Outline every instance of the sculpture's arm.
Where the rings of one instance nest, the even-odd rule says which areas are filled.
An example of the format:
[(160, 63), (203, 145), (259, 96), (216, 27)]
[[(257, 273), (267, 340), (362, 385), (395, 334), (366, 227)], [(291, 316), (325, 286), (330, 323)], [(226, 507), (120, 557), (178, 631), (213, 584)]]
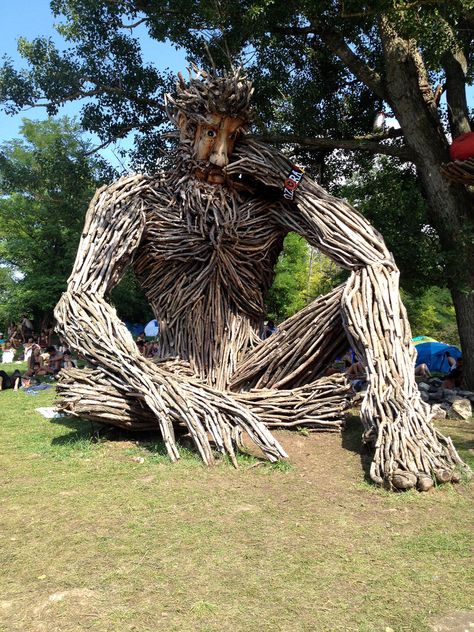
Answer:
[(396, 392), (402, 400), (418, 395), (413, 374), (415, 352), (411, 342), (411, 331), (398, 293), (399, 272), (381, 236), (362, 215), (348, 203), (329, 194), (310, 178), (304, 174), (294, 192), (294, 199), (288, 202), (284, 197), (284, 183), (294, 166), (276, 149), (249, 139), (237, 147), (238, 159), (229, 171), (242, 169), (267, 186), (280, 189), (282, 203), (277, 208), (278, 220), (284, 227), (305, 237), (310, 244), (323, 252), (338, 264), (352, 271), (342, 297), (342, 313), (349, 339), (370, 377), (370, 387), (380, 394), (375, 405), (366, 401), (369, 410), (362, 411), (367, 433), (373, 432), (375, 423), (393, 415), (387, 402)]
[(102, 368), (110, 380), (127, 393), (145, 393), (144, 399), (150, 408), (155, 413), (169, 453), (173, 459), (178, 456), (173, 449), (174, 442), (171, 423), (163, 413), (165, 406), (138, 351), (130, 333), (117, 316), (114, 308), (106, 301), (105, 296), (116, 284), (131, 261), (141, 239), (145, 226), (141, 192), (148, 184), (145, 177), (138, 175), (123, 178), (110, 186), (99, 189), (90, 203), (73, 270), (68, 281), (68, 287), (55, 309), (58, 330), (66, 339), (72, 348), (83, 355), (92, 364)]
[(228, 397), (190, 379), (180, 379), (164, 368), (158, 367), (140, 354), (130, 334), (104, 297), (119, 280), (125, 268), (131, 261), (145, 229), (142, 194), (150, 184), (144, 176), (132, 176), (120, 180), (112, 186), (100, 189), (90, 204), (75, 264), (67, 288), (55, 310), (57, 329), (66, 339), (71, 347), (104, 372), (111, 384), (126, 396), (143, 401), (156, 417), (170, 458), (175, 461), (179, 456), (174, 436), (173, 423), (187, 426), (205, 462), (212, 463), (213, 459), (208, 433), (214, 437), (218, 449), (228, 453), (235, 463), (232, 444), (238, 442), (240, 430), (245, 430), (272, 461), (286, 455), (271, 434), (250, 411)]
[(235, 159), (226, 170), (231, 174), (244, 173), (279, 193), (281, 203), (278, 207), (278, 220), (284, 227), (305, 237), (309, 243), (319, 249), (344, 268), (355, 269), (366, 264), (382, 263), (394, 269), (395, 264), (380, 234), (359, 212), (346, 202), (331, 195), (305, 174), (301, 178), (293, 192), (293, 200), (287, 200), (284, 184), (293, 169), (293, 164), (282, 154), (274, 148), (254, 140), (248, 139), (238, 144), (234, 153)]
[[(346, 202), (330, 195), (307, 176), (303, 176), (295, 189), (293, 201), (284, 198), (284, 182), (292, 170), (292, 164), (275, 149), (251, 140), (242, 142), (236, 149), (236, 161), (227, 168), (230, 173), (243, 173), (274, 189), (279, 189), (282, 202), (275, 210), (279, 222), (288, 229), (298, 233), (340, 265), (351, 270), (341, 301), (341, 313), (348, 338), (364, 367), (369, 385), (361, 407), (361, 416), (365, 431), (365, 439), (375, 444), (376, 449), (370, 475), (375, 482), (398, 486), (418, 486), (423, 489), (432, 484), (430, 477), (432, 472), (438, 473), (444, 468), (452, 469), (460, 460), (451, 444), (428, 423), (430, 418), (429, 408), (422, 402), (414, 377), (416, 352), (411, 342), (411, 330), (399, 293), (399, 272), (380, 235), (361, 214)], [(416, 477), (411, 479), (406, 472)]]

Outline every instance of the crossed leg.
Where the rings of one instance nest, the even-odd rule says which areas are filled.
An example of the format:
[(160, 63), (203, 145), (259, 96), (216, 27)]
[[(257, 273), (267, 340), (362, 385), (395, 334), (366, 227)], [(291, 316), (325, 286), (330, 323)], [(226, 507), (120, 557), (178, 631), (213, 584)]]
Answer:
[(251, 389), (290, 389), (314, 383), (317, 379), (323, 376), (329, 364), (347, 349), (349, 343), (343, 327), (341, 315), (341, 299), (344, 286), (339, 286), (325, 296), (320, 297), (281, 324), (278, 331), (249, 352), (232, 377), (230, 387), (233, 392)]

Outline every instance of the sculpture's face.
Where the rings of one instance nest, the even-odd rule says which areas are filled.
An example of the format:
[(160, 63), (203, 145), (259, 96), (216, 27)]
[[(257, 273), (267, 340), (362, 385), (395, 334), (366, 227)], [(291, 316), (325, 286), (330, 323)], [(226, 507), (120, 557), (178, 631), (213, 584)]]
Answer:
[(230, 156), (233, 150), (238, 130), (244, 122), (240, 119), (218, 114), (209, 114), (204, 123), (200, 122), (197, 127), (193, 146), (195, 158), (199, 161), (209, 162), (211, 166), (196, 169), (196, 176), (200, 179), (212, 184), (221, 184), (225, 181), (225, 176), (222, 170), (228, 164)]

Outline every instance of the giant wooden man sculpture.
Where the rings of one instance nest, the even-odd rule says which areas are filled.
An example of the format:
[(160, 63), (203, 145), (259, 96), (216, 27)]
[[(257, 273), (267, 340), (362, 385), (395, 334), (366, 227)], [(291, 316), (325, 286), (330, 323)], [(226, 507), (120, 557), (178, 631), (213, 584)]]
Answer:
[[(179, 458), (174, 431), (186, 426), (206, 464), (214, 462), (210, 439), (235, 462), (235, 448), (244, 430), (271, 460), (287, 456), (268, 428), (307, 425), (320, 429), (337, 427), (348, 395), (344, 377), (321, 378), (325, 368), (350, 341), (366, 371), (369, 385), (361, 408), (365, 440), (376, 448), (370, 475), (375, 482), (397, 487), (431, 487), (433, 474), (440, 480), (457, 479), (456, 466), (463, 466), (450, 440), (440, 435), (430, 424), (428, 409), (420, 399), (414, 379), (414, 350), (410, 341), (410, 330), (398, 291), (398, 270), (379, 233), (350, 205), (329, 195), (274, 149), (245, 136), (252, 87), (239, 72), (219, 78), (199, 72), (186, 83), (180, 76), (175, 97), (168, 95), (167, 107), (180, 132), (180, 144), (172, 170), (152, 176), (138, 175), (123, 178), (97, 192), (89, 208), (76, 262), (66, 291), (56, 309), (58, 328), (72, 347), (97, 367), (93, 370), (73, 370), (64, 375), (59, 386), (62, 409), (74, 414), (133, 429), (159, 427), (171, 459)], [(278, 332), (263, 342), (259, 339), (264, 313), (264, 296), (271, 283), (274, 265), (287, 231), (295, 231), (352, 273), (346, 284), (323, 296), (281, 325)], [(134, 268), (160, 324), (160, 360), (156, 364), (140, 356), (130, 335), (105, 298), (130, 263)]]

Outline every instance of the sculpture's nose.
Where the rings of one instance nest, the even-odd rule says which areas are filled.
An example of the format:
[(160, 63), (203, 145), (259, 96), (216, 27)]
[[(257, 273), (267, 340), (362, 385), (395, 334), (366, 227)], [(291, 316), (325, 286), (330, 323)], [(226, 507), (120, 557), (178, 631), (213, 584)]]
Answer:
[(209, 158), (210, 163), (221, 168), (226, 167), (229, 161), (228, 156), (228, 149), (226, 139), (224, 134), (218, 134), (218, 136), (212, 150), (211, 154)]

